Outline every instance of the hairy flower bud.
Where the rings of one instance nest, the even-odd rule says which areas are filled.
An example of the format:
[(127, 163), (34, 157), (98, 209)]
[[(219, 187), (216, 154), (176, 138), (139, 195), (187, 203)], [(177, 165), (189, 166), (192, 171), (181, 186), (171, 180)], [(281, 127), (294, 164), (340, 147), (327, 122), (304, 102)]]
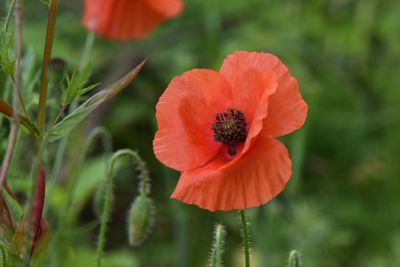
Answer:
[(154, 221), (154, 208), (152, 200), (145, 195), (139, 195), (134, 201), (130, 209), (128, 220), (128, 226), (129, 244), (132, 246), (138, 246), (146, 239), (148, 235), (151, 231)]

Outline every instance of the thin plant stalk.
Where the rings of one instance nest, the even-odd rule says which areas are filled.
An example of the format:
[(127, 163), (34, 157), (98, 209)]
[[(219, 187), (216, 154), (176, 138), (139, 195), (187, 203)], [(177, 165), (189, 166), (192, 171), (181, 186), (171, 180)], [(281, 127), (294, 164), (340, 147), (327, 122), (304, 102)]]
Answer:
[(222, 267), (223, 265), (222, 256), (223, 252), (224, 240), (225, 230), (223, 225), (219, 224), (218, 223), (215, 227), (214, 239), (213, 241), (209, 265), (211, 267)]
[(48, 83), (48, 76), (47, 72), (49, 63), (51, 59), (53, 44), (55, 28), (57, 14), (58, 0), (50, 0), (49, 12), (48, 19), (46, 37), (45, 42), (45, 46), (43, 56), (40, 85), (39, 94), (39, 101), (38, 124), (38, 129), (41, 131), (42, 135), (44, 130), (45, 124), (46, 110), (46, 106)]
[(109, 154), (111, 154), (113, 144), (112, 143), (112, 139), (110, 133), (103, 127), (98, 127), (93, 130), (89, 135), (82, 151), (81, 156), (78, 160), (75, 166), (75, 171), (72, 176), (68, 190), (69, 193), (67, 198), (65, 210), (66, 211), (67, 219), (63, 221), (67, 223), (62, 229), (69, 226), (67, 224), (71, 222), (71, 208), (73, 204), (74, 197), (74, 193), (76, 188), (77, 182), (78, 172), (81, 168), (88, 154), (90, 149), (94, 143), (97, 138), (101, 138), (102, 143), (104, 151), (104, 158), (106, 166), (108, 162)]
[(243, 244), (245, 259), (245, 267), (250, 267), (250, 262), (249, 243), (249, 239), (248, 224), (245, 210), (240, 210), (240, 216), (242, 228), (242, 234)]
[(21, 0), (16, 0), (15, 7), (15, 16), (16, 38), (16, 59), (15, 63), (14, 84), (13, 109), (14, 110), (11, 122), (11, 127), (9, 135), (7, 147), (5, 155), (1, 166), (0, 175), (0, 193), (5, 181), (8, 170), (10, 166), (13, 155), (18, 133), (20, 119), (18, 114), (19, 104), (20, 87), (21, 75), (21, 65), (22, 43), (22, 34), (21, 11)]
[(28, 227), (24, 242), (23, 266), (30, 266), (30, 238), (32, 234), (32, 223), (33, 201), (37, 185), (37, 179), (42, 161), (43, 152), (46, 141), (43, 139), (43, 135), (45, 123), (45, 119), (46, 103), (48, 82), (47, 71), (49, 63), (51, 58), (53, 43), (56, 19), (57, 15), (58, 0), (50, 0), (46, 35), (43, 56), (40, 85), (39, 94), (38, 126), (40, 133), (40, 137), (38, 141), (37, 139), (34, 161), (31, 174), (31, 179), (32, 183), (30, 193), (28, 199), (28, 206), (26, 212), (28, 220)]
[(8, 30), (8, 28), (11, 18), (14, 8), (15, 2), (17, 0), (11, 0), (11, 1), (9, 5), (8, 10), (4, 24), (3, 31), (5, 34)]
[(0, 251), (2, 266), (4, 267), (8, 266), (5, 264), (7, 264), (6, 259), (6, 255), (4, 250), (0, 245)]
[(95, 33), (90, 31), (88, 31), (86, 37), (85, 44), (82, 56), (79, 67), (79, 71), (80, 71), (88, 65), (86, 64), (89, 64), (91, 57), (95, 39)]
[[(78, 173), (80, 171), (83, 164), (88, 154), (90, 149), (93, 145), (95, 140), (101, 138), (102, 143), (104, 151), (105, 163), (106, 165), (108, 162), (108, 156), (111, 152), (112, 148), (112, 141), (111, 136), (107, 130), (103, 127), (98, 127), (91, 131), (85, 142), (84, 146), (81, 152), (79, 157), (75, 163), (74, 167), (74, 171), (70, 177), (69, 184), (67, 189), (68, 193), (63, 210), (65, 211), (65, 216), (60, 222), (58, 229), (54, 236), (51, 243), (57, 245), (61, 236), (62, 236), (64, 230), (68, 228), (72, 221), (71, 208), (73, 204), (75, 189), (76, 189)], [(60, 144), (64, 144), (67, 145), (67, 142), (62, 142), (67, 138), (63, 138)], [(49, 194), (52, 194), (54, 188), (50, 187)], [(60, 149), (60, 146), (57, 148)], [(56, 156), (60, 156), (59, 154)]]
[(296, 250), (292, 250), (290, 253), (289, 257), (288, 266), (289, 267), (299, 267), (301, 266), (300, 261), (300, 256), (301, 256), (299, 252)]

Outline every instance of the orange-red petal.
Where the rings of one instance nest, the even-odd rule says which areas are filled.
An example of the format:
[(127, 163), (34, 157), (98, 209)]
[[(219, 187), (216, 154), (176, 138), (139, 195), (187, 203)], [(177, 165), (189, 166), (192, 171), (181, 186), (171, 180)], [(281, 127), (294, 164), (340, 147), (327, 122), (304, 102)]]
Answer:
[[(144, 0), (85, 0), (84, 10), (84, 14), (82, 22), (85, 27), (103, 37), (118, 40), (125, 40), (141, 38), (145, 37), (148, 33), (156, 27), (167, 18), (165, 14), (156, 10)], [(166, 13), (171, 12), (170, 10), (166, 10)]]
[(291, 165), (291, 161), (287, 150), (283, 144), (276, 140), (260, 135), (247, 153), (242, 156), (239, 160), (229, 162), (224, 155), (219, 156), (204, 166), (200, 168), (183, 172), (171, 197), (188, 204), (194, 204), (209, 211), (243, 209), (260, 206), (273, 198), (283, 190), (292, 173)]
[(226, 58), (220, 71), (230, 83), (232, 87), (237, 89), (239, 96), (243, 91), (247, 94), (255, 94), (254, 98), (257, 98), (258, 92), (246, 92), (241, 88), (245, 87), (249, 71), (252, 72), (262, 73), (266, 75), (270, 72), (274, 72), (278, 83), (277, 91), (269, 97), (268, 114), (264, 121), (264, 127), (267, 131), (268, 135), (272, 137), (276, 137), (284, 135), (294, 131), (302, 126), (305, 120), (307, 113), (307, 105), (304, 101), (300, 93), (296, 79), (291, 76), (287, 68), (278, 58), (271, 54), (254, 52), (239, 51), (234, 53)]
[(247, 138), (244, 145), (243, 149), (240, 153), (246, 153), (259, 134), (263, 128), (263, 120), (267, 117), (268, 113), (269, 100), (270, 96), (274, 94), (276, 90), (278, 85), (275, 74), (272, 72), (268, 72), (264, 75), (257, 74), (257, 76), (262, 77), (262, 85), (264, 90), (258, 100), (258, 103), (253, 103), (255, 108), (254, 110), (253, 117), (249, 123), (249, 128)]
[(214, 141), (211, 126), (215, 119), (215, 115), (220, 112), (226, 111), (232, 104), (231, 92), (228, 84), (223, 77), (217, 72), (211, 70), (201, 69), (196, 69), (187, 72), (173, 79), (164, 93), (160, 98), (156, 108), (156, 114), (158, 125), (158, 129), (153, 142), (153, 147), (156, 157), (163, 163), (168, 166), (177, 170), (183, 171), (200, 167), (210, 161), (218, 152), (221, 148), (221, 144)]
[(183, 8), (183, 1), (181, 0), (146, 0), (151, 7), (155, 10), (169, 18), (172, 18), (177, 16), (182, 12)]

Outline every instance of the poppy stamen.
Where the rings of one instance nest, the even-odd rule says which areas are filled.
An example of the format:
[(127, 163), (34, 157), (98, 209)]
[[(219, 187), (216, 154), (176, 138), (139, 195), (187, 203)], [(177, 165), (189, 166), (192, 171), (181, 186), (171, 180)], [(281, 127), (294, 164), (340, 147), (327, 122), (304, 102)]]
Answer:
[(234, 108), (230, 108), (225, 112), (217, 113), (215, 117), (215, 121), (211, 127), (214, 133), (214, 140), (228, 146), (228, 153), (232, 156), (236, 155), (236, 145), (245, 141), (247, 137), (247, 123), (244, 114), (240, 111)]

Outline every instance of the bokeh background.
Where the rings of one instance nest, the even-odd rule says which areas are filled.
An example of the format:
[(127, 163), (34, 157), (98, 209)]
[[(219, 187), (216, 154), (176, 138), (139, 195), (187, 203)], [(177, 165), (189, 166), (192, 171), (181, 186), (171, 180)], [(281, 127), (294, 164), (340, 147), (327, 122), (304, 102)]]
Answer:
[[(154, 228), (148, 239), (139, 247), (130, 248), (127, 241), (126, 218), (130, 203), (138, 193), (135, 168), (127, 166), (118, 173), (115, 186), (112, 220), (108, 231), (104, 266), (183, 267), (207, 267), (214, 226), (218, 221), (227, 227), (224, 260), (226, 266), (242, 266), (239, 224), (237, 212), (209, 212), (169, 199), (179, 174), (164, 167), (156, 160), (152, 151), (152, 140), (156, 129), (154, 105), (173, 77), (193, 68), (209, 68), (218, 70), (224, 58), (236, 50), (271, 52), (281, 58), (299, 82), (301, 91), (310, 108), (308, 119), (303, 129), (281, 139), (288, 147), (293, 161), (294, 174), (285, 191), (266, 205), (248, 211), (251, 224), (253, 266), (270, 267), (286, 266), (289, 250), (301, 250), (303, 267), (333, 267), (354, 266), (373, 267), (400, 266), (400, 40), (400, 2), (385, 0), (245, 0), (186, 0), (184, 12), (176, 19), (167, 22), (143, 40), (120, 43), (97, 38), (91, 59), (92, 67), (91, 82), (106, 85), (119, 78), (146, 56), (148, 61), (137, 79), (121, 94), (98, 110), (71, 135), (66, 159), (57, 182), (49, 196), (46, 216), (52, 226), (53, 236), (62, 235), (50, 244), (48, 266), (93, 266), (98, 227), (93, 201), (104, 171), (101, 144), (96, 147), (79, 172), (79, 182), (74, 193), (71, 218), (65, 218), (63, 209), (68, 193), (68, 180), (74, 168), (74, 161), (88, 132), (96, 126), (105, 125), (113, 135), (114, 149), (127, 148), (137, 149), (149, 167), (152, 179), (152, 196), (156, 208)], [(65, 60), (69, 73), (78, 68), (87, 32), (81, 27), (82, 1), (70, 0), (60, 2), (53, 56)], [(25, 64), (30, 64), (33, 78), (40, 65), (46, 21), (46, 7), (37, 0), (24, 2), (24, 44)], [(28, 182), (22, 171), (14, 167), (10, 181), (13, 188), (24, 192)], [(5, 146), (7, 124), (3, 121), (0, 130), (2, 154)], [(37, 93), (25, 97), (36, 105)], [(27, 149), (22, 143), (18, 146), (20, 154)], [(4, 17), (3, 1), (0, 10)], [(5, 82), (3, 74), (0, 81)]]

